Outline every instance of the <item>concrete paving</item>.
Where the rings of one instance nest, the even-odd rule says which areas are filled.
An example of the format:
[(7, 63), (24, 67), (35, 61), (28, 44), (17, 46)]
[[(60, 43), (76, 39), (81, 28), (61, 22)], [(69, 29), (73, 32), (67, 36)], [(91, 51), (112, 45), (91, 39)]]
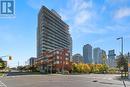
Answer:
[[(56, 75), (25, 75), (13, 76), (9, 76), (0, 78), (0, 81), (6, 86), (0, 86), (1, 87), (124, 87), (122, 81), (115, 79), (120, 75), (116, 75), (102, 74), (93, 74), (77, 75), (60, 75), (54, 74)], [(126, 87), (130, 87), (130, 81), (126, 81)]]

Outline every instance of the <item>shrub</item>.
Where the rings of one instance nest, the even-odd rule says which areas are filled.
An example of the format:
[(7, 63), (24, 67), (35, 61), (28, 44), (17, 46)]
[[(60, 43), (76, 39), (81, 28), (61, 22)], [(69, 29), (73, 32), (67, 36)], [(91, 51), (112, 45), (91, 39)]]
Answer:
[(72, 64), (72, 71), (78, 73), (103, 73), (107, 72), (108, 68), (109, 67), (105, 64), (85, 64), (81, 63), (77, 64), (73, 63), (75, 64)]
[(109, 68), (108, 71), (109, 74), (117, 74), (119, 70), (116, 68)]
[(92, 70), (91, 69), (88, 64), (81, 64), (83, 63), (75, 64), (76, 63), (72, 64), (72, 70), (73, 72), (82, 73), (88, 73)]

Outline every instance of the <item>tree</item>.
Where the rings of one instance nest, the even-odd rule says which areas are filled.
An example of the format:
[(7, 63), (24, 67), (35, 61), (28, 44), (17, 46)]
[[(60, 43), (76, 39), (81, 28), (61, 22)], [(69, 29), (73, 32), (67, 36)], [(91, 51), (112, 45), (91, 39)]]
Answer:
[[(119, 55), (118, 57), (117, 55), (117, 67), (119, 68), (123, 67), (124, 69), (128, 68), (128, 56), (127, 55), (121, 56), (123, 55)], [(127, 70), (126, 69), (126, 71), (127, 71)]]
[(126, 72), (128, 72), (128, 57), (129, 56), (125, 55), (120, 54), (117, 58), (118, 58), (117, 61), (117, 66), (119, 69), (120, 71), (122, 66), (123, 70), (121, 70), (125, 72), (125, 76), (126, 76)]
[(77, 65), (78, 64), (74, 63), (72, 65), (72, 70), (73, 72), (77, 72), (78, 70), (77, 69)]
[(0, 69), (4, 69), (6, 67), (5, 63), (1, 58), (0, 60)]
[(34, 66), (30, 66), (29, 69), (31, 72), (36, 72), (37, 71), (37, 67), (33, 65)]
[(106, 56), (107, 58), (106, 53), (102, 52), (102, 63), (105, 64), (106, 64)]
[(105, 64), (102, 65), (103, 69), (103, 73), (108, 71), (109, 67)]
[(21, 72), (22, 72), (24, 67), (22, 66), (18, 66), (17, 69), (18, 70)]

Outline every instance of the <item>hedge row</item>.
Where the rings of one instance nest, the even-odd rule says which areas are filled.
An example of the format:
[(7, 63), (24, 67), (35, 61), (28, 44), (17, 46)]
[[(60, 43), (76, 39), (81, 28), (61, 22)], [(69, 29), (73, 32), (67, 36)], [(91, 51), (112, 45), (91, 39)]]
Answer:
[(103, 73), (107, 72), (108, 68), (109, 67), (105, 64), (84, 64), (80, 63), (78, 64), (74, 63), (73, 65), (72, 63), (72, 71), (75, 73)]

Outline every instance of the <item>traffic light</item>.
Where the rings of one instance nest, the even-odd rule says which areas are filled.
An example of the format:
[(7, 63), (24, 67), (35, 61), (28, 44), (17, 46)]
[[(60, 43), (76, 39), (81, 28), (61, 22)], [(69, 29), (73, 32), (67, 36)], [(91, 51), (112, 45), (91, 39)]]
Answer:
[(12, 60), (12, 56), (9, 56), (9, 60)]

